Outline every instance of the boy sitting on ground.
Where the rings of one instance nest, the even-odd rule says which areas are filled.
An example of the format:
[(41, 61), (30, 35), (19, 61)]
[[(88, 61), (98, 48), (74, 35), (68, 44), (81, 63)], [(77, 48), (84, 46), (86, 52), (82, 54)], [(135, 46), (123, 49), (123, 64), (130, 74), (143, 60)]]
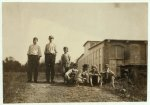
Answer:
[[(106, 72), (102, 73), (103, 78), (102, 76), (104, 83), (108, 83), (111, 82), (112, 86), (115, 87), (114, 83), (115, 79), (115, 75), (113, 71), (110, 69), (108, 64), (105, 65), (105, 70), (104, 71)], [(102, 87), (102, 84), (101, 85)]]
[(100, 73), (98, 71), (96, 66), (95, 65), (90, 68), (92, 69), (89, 73), (90, 84), (93, 88), (93, 85), (99, 85), (100, 83)]
[(84, 68), (81, 70), (79, 70), (77, 77), (77, 85), (82, 84), (88, 84), (89, 82), (89, 71), (88, 73), (89, 65), (88, 64), (84, 64), (82, 67)]
[(73, 64), (73, 68), (68, 70), (65, 74), (65, 79), (67, 82), (67, 84), (76, 84), (76, 80), (78, 71), (77, 68), (77, 64)]

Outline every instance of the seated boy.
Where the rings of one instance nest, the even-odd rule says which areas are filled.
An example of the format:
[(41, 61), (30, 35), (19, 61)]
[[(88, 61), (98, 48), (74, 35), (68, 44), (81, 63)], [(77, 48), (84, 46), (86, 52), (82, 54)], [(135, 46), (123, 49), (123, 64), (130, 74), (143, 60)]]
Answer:
[[(106, 64), (105, 67), (105, 72), (101, 74), (103, 74), (103, 78), (102, 76), (104, 83), (108, 83), (111, 82), (113, 87), (115, 87), (114, 83), (115, 77), (115, 76), (114, 72), (110, 69), (108, 64)], [(102, 84), (101, 83), (101, 85), (102, 85)]]
[(82, 67), (84, 68), (81, 70), (79, 70), (77, 77), (77, 83), (79, 86), (80, 83), (84, 83), (85, 84), (89, 83), (89, 72), (88, 74), (89, 65), (88, 64), (84, 64)]
[(67, 82), (67, 84), (76, 84), (76, 79), (78, 71), (77, 68), (77, 64), (73, 64), (73, 68), (68, 70), (65, 74), (65, 78)]
[(96, 84), (99, 85), (100, 83), (100, 73), (98, 71), (96, 66), (95, 65), (90, 68), (92, 69), (89, 73), (90, 84), (92, 87), (94, 83), (95, 86)]

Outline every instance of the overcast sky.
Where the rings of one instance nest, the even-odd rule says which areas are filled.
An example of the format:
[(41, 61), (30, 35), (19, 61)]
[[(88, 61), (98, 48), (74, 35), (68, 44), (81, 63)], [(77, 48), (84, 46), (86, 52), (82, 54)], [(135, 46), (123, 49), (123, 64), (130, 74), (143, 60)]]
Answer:
[(71, 56), (73, 61), (79, 57), (84, 51), (83, 44), (88, 40), (93, 40), (100, 41), (106, 39), (122, 39), (147, 40), (147, 35), (148, 15), (147, 4), (143, 4), (139, 3), (135, 4), (110, 4), (112, 3), (107, 4), (101, 3), (93, 4), (87, 3), (89, 4), (85, 4), (55, 3), (3, 3), (2, 8), (2, 13), (3, 23), (2, 27), (3, 35), (3, 60), (6, 57), (11, 56), (22, 63), (22, 64), (26, 63), (27, 59), (27, 51), (30, 44), (32, 44), (32, 40), (35, 35), (39, 40), (38, 44), (40, 45), (42, 52), (42, 61), (44, 58), (44, 49), (47, 42), (48, 44), (48, 35), (54, 35), (54, 41), (57, 47), (58, 53), (56, 62), (59, 60), (61, 55), (63, 52), (63, 46), (69, 46), (69, 52)]

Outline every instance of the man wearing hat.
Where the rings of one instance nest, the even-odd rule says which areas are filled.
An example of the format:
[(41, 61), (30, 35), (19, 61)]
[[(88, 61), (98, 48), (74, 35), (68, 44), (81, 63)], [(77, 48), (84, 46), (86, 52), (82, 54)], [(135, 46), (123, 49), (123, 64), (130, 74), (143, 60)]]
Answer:
[(36, 83), (37, 82), (38, 74), (38, 69), (39, 61), (41, 56), (41, 52), (40, 47), (41, 46), (37, 45), (38, 38), (36, 37), (34, 37), (33, 40), (33, 44), (29, 46), (28, 53), (27, 52), (28, 58), (28, 66), (29, 68), (27, 72), (28, 80), (28, 82), (32, 82), (32, 73), (34, 73), (34, 82)]
[(55, 64), (56, 52), (57, 54), (56, 46), (53, 42), (54, 37), (53, 36), (49, 36), (49, 42), (50, 43), (46, 44), (44, 55), (45, 53), (45, 57), (46, 71), (46, 80), (49, 84), (50, 80), (50, 76), (51, 78), (51, 83), (54, 83), (54, 77), (55, 73), (54, 68)]

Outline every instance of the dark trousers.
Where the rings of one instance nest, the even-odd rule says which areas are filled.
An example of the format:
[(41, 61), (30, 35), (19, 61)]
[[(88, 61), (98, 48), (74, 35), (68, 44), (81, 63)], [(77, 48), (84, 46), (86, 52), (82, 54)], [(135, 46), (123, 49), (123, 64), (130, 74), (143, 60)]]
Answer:
[(32, 81), (32, 74), (34, 74), (34, 81), (37, 82), (38, 75), (38, 71), (39, 59), (37, 55), (28, 55), (28, 70), (27, 71), (28, 81)]
[(63, 73), (64, 82), (66, 82), (65, 74), (69, 69), (70, 68), (63, 65), (64, 72)]
[(54, 68), (55, 64), (55, 55), (53, 54), (45, 54), (45, 58), (46, 72), (46, 79), (48, 83), (50, 81), (50, 77), (51, 77), (51, 81), (55, 80), (54, 79), (55, 72)]

